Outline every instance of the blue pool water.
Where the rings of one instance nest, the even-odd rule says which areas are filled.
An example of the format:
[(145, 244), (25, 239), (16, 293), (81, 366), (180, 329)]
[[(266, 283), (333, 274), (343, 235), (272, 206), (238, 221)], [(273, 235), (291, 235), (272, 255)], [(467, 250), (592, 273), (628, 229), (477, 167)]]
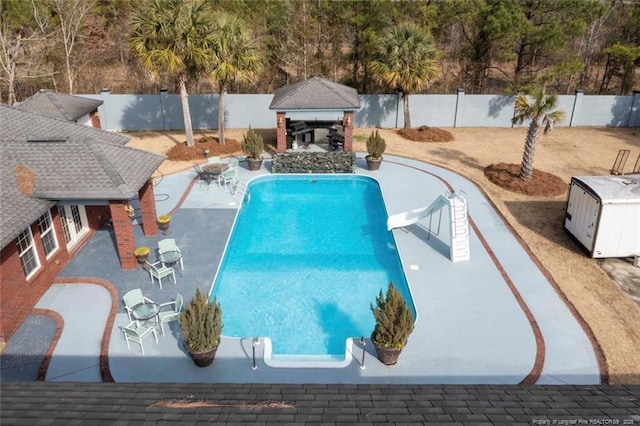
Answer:
[(373, 179), (361, 176), (299, 175), (263, 176), (251, 181), (240, 209), (211, 294), (217, 297), (223, 310), (224, 335), (231, 337), (270, 337), (274, 355), (345, 357), (345, 341), (350, 337), (370, 336), (374, 326), (370, 305), (381, 289), (385, 290), (391, 279), (414, 309), (392, 234), (386, 228), (387, 214), (378, 183)]

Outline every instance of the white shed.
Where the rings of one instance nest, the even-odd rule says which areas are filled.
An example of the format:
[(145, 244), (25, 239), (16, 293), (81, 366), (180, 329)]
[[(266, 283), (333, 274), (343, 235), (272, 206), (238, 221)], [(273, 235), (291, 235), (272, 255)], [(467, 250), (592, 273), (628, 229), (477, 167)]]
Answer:
[(569, 192), (568, 204), (565, 219), (565, 227), (589, 252), (593, 258), (620, 257), (631, 257), (640, 253), (640, 174), (633, 175), (572, 177)]

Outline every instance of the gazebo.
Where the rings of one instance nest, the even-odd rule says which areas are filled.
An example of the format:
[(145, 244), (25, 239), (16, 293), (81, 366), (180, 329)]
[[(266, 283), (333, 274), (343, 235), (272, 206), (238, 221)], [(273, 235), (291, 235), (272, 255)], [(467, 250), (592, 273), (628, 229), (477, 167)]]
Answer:
[(323, 78), (315, 77), (308, 79), (302, 80), (277, 90), (268, 109), (276, 111), (277, 137), (277, 151), (282, 152), (287, 150), (287, 122), (294, 121), (305, 122), (310, 128), (324, 127), (339, 123), (343, 126), (344, 134), (344, 151), (352, 151), (354, 111), (360, 109), (360, 103), (357, 90), (351, 87), (336, 83)]

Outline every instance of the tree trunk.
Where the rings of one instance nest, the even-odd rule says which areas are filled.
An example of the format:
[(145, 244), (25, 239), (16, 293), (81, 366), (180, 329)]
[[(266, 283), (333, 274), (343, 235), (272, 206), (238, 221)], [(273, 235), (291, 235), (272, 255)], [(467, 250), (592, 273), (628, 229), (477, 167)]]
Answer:
[(520, 171), (518, 177), (523, 180), (530, 180), (533, 173), (533, 165), (535, 152), (542, 128), (540, 123), (536, 120), (532, 119), (527, 133), (522, 161)]
[(179, 78), (180, 94), (181, 97), (186, 136), (187, 140), (187, 147), (194, 147), (194, 141), (193, 134), (192, 125), (188, 100), (188, 96), (186, 88), (186, 83), (184, 77)]
[(224, 129), (224, 95), (225, 89), (222, 85), (219, 92), (218, 113), (218, 132), (219, 144), (223, 145), (225, 144)]
[(409, 107), (409, 98), (407, 93), (403, 91), (403, 102), (404, 124), (404, 128), (407, 129), (411, 128), (410, 116)]

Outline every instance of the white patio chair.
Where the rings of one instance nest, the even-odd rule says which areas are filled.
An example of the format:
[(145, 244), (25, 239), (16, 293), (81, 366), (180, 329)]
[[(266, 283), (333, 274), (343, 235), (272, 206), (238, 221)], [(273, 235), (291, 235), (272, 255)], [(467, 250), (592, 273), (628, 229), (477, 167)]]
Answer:
[(221, 163), (221, 161), (220, 157), (216, 156), (212, 156), (214, 157), (209, 157), (207, 161), (208, 161), (208, 164), (217, 164)]
[(162, 278), (172, 276), (174, 284), (175, 286), (176, 284), (175, 272), (173, 268), (165, 266), (162, 262), (150, 263), (147, 260), (146, 264), (148, 265), (152, 284), (154, 283), (154, 279), (157, 279), (161, 290), (162, 288)]
[(141, 348), (142, 354), (144, 354), (143, 342), (149, 335), (153, 335), (155, 339), (156, 343), (158, 343), (157, 333), (154, 327), (149, 327), (145, 325), (138, 325), (134, 320), (126, 326), (120, 326), (126, 341), (128, 349), (130, 349), (129, 341), (134, 342), (139, 344)]
[(135, 289), (128, 292), (123, 296), (123, 300), (124, 306), (129, 318), (129, 321), (133, 321), (131, 314), (133, 308), (141, 304), (146, 303), (156, 303), (142, 295), (141, 289)]
[[(163, 337), (165, 334), (163, 324), (166, 323), (179, 320), (183, 304), (183, 296), (179, 292), (176, 296), (175, 301), (171, 302), (164, 303), (159, 305), (161, 310), (158, 315), (161, 329)], [(173, 304), (173, 309), (168, 311), (162, 311), (162, 307), (172, 306)]]
[(175, 239), (171, 238), (167, 238), (159, 241), (158, 244), (158, 251), (160, 255), (163, 253), (172, 251), (180, 254), (180, 258), (178, 262), (180, 264), (181, 270), (184, 270), (183, 264), (183, 260), (181, 251), (175, 242)]
[(230, 160), (229, 168), (225, 171), (219, 176), (219, 185), (225, 184), (225, 187), (227, 183), (232, 183), (232, 185), (235, 185), (237, 179), (238, 161), (236, 158)]

